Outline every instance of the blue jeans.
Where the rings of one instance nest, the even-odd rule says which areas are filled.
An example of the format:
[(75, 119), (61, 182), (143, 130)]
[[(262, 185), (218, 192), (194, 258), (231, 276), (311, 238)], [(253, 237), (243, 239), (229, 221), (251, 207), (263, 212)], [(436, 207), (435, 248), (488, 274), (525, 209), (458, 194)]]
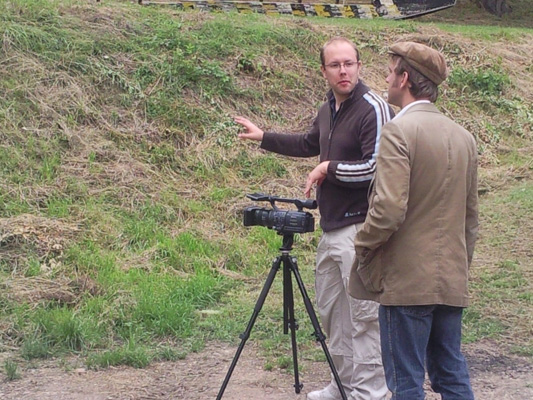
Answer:
[(439, 305), (430, 305), (426, 306), (380, 306), (379, 315), (382, 355), (388, 389), (393, 393), (392, 400), (425, 400), (423, 387), (426, 366), (433, 390), (441, 395), (443, 400), (474, 400), (466, 362), (460, 350), (461, 342), (461, 334), (462, 308)]

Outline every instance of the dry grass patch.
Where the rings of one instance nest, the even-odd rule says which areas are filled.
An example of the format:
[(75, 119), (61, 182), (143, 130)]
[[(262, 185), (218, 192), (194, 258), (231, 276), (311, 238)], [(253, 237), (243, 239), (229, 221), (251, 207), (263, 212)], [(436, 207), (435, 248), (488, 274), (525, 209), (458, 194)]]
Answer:
[(59, 263), (64, 250), (72, 240), (74, 240), (80, 231), (80, 225), (61, 220), (26, 214), (7, 218), (0, 218), (0, 254), (2, 261), (9, 264), (15, 273), (17, 265), (28, 256), (28, 248), (31, 248), (40, 259), (47, 260), (48, 264), (55, 264)]
[(96, 282), (87, 276), (74, 279), (60, 278), (48, 279), (40, 277), (19, 277), (9, 278), (0, 284), (5, 294), (5, 298), (20, 303), (25, 303), (30, 304), (31, 308), (37, 307), (41, 304), (47, 304), (51, 302), (63, 305), (73, 306), (79, 303), (80, 299), (84, 296), (88, 295), (95, 296), (101, 294), (101, 290)]

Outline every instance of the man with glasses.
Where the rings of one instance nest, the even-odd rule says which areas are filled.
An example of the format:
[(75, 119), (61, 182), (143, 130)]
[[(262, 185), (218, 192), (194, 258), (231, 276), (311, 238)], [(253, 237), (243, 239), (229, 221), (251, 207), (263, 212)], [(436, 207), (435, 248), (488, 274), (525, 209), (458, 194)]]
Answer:
[[(385, 400), (387, 391), (382, 365), (379, 339), (378, 304), (372, 301), (358, 300), (350, 297), (347, 291), (350, 270), (355, 257), (354, 238), (366, 215), (368, 207), (367, 192), (375, 170), (375, 163), (382, 125), (389, 121), (393, 112), (385, 101), (371, 91), (359, 78), (361, 63), (358, 50), (354, 43), (344, 37), (334, 37), (323, 46), (320, 53), (321, 71), (331, 89), (327, 95), (327, 100), (320, 108), (311, 128), (307, 133), (295, 134), (284, 134), (264, 131), (244, 117), (235, 117), (235, 121), (247, 130), (239, 134), (239, 138), (260, 141), (263, 149), (288, 156), (305, 157), (319, 156), (320, 162), (308, 176), (305, 187), (305, 195), (309, 197), (313, 187), (317, 185), (317, 197), (321, 218), (320, 223), (323, 233), (317, 251), (317, 260), (315, 282), (317, 307), (325, 333), (329, 338), (329, 350), (348, 398), (354, 400)], [(330, 384), (323, 389), (308, 393), (307, 400), (340, 400), (342, 397), (333, 377)]]

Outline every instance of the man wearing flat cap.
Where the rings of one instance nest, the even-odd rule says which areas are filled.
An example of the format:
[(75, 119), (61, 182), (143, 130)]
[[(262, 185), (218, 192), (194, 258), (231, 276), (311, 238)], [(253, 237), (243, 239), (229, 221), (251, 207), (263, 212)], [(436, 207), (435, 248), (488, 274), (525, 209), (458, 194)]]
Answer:
[(376, 174), (369, 194), (369, 209), (364, 224), (355, 237), (357, 259), (350, 275), (350, 294), (356, 298), (377, 300), (380, 304), (379, 317), (383, 361), (388, 388), (392, 393), (392, 400), (421, 400), (425, 398), (423, 387), (426, 367), (434, 391), (441, 394), (443, 400), (474, 400), (466, 362), (461, 352), (461, 325), (463, 308), (468, 305), (468, 276), (478, 229), (477, 152), (475, 140), (470, 133), (440, 112), (434, 104), (438, 94), (438, 87), (447, 77), (446, 63), (441, 53), (425, 45), (411, 42), (400, 42), (391, 46), (389, 53), (388, 102), (403, 109), (398, 115), (383, 127), (377, 161)]

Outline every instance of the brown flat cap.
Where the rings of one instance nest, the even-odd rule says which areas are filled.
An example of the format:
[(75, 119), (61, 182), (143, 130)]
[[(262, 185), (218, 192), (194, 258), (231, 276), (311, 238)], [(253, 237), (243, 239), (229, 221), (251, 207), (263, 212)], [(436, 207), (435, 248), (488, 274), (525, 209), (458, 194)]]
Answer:
[(443, 54), (432, 48), (422, 44), (413, 42), (397, 42), (390, 47), (389, 54), (397, 55), (401, 57), (411, 66), (429, 79), (437, 85), (443, 82), (447, 76), (447, 71), (446, 64)]

